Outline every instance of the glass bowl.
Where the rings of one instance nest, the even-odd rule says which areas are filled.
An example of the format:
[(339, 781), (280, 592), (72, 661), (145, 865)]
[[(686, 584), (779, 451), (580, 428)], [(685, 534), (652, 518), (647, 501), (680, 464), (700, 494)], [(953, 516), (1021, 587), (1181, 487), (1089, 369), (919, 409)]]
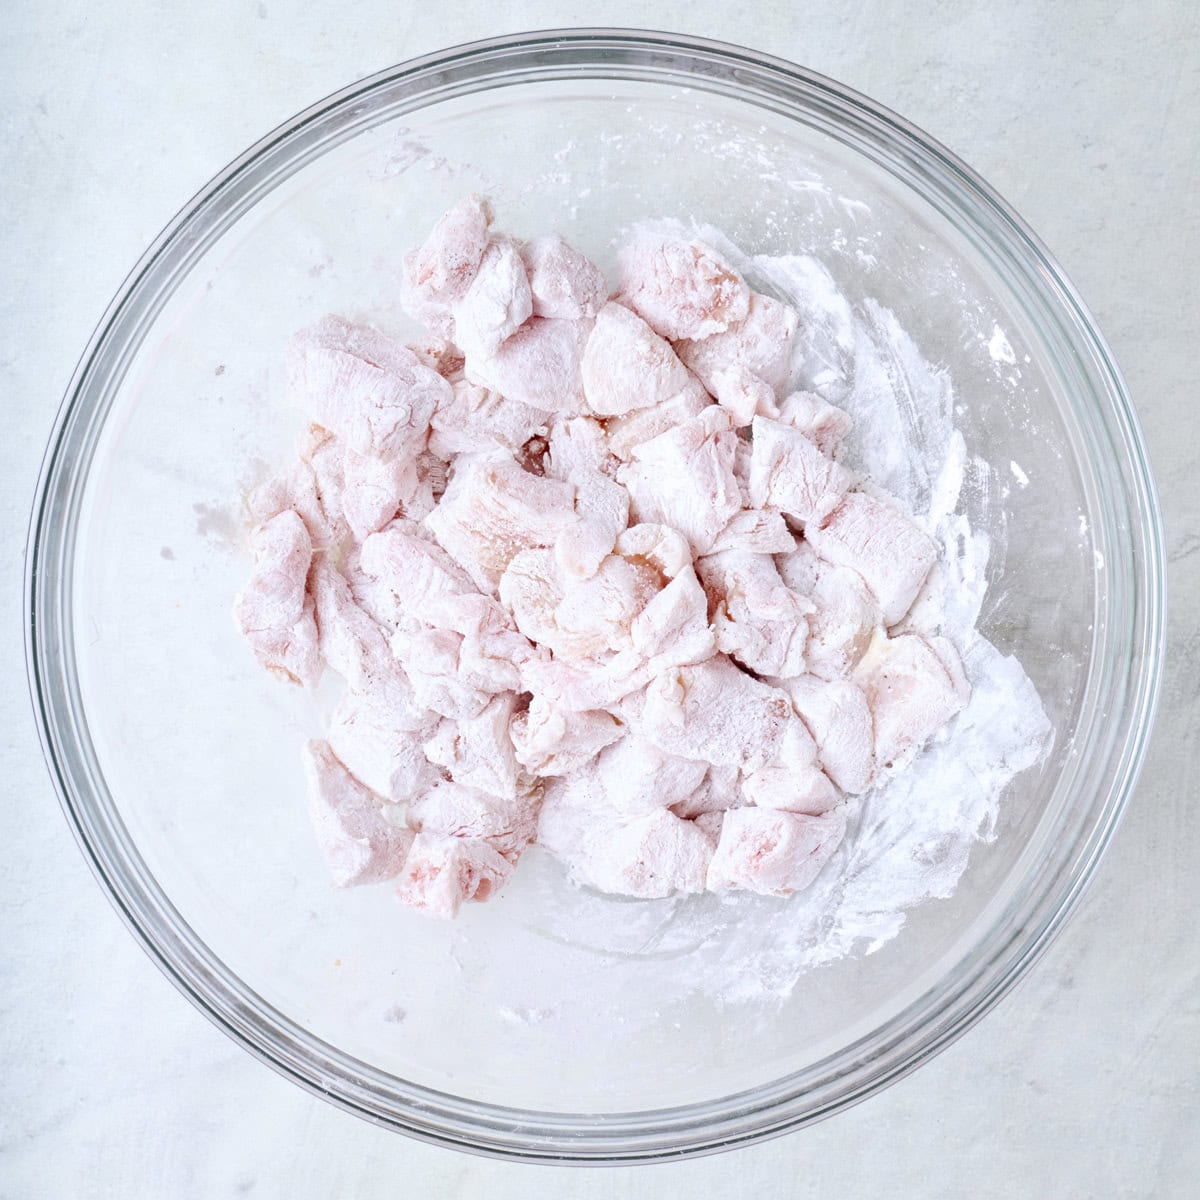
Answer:
[[(33, 697), (51, 773), (84, 852), (135, 935), (184, 994), (248, 1050), (313, 1092), (378, 1123), (436, 1142), (524, 1160), (645, 1161), (728, 1148), (811, 1123), (871, 1094), (929, 1058), (986, 1012), (1027, 969), (1076, 904), (1128, 800), (1150, 729), (1162, 658), (1163, 560), (1159, 513), (1137, 421), (1111, 354), (1068, 280), (1020, 219), (970, 170), (927, 136), (871, 101), (797, 66), (729, 45), (630, 30), (532, 33), (450, 49), (367, 78), (298, 115), (226, 168), (160, 236), (124, 284), (83, 355), (52, 434), (33, 512), (28, 557), (28, 659)], [(566, 888), (553, 863), (533, 855), (501, 897), (445, 926), (400, 909), (379, 889), (333, 892), (304, 819), (298, 743), (318, 727), (316, 704), (261, 675), (235, 633), (229, 607), (247, 572), (235, 500), (265, 461), (284, 461), (301, 418), (283, 403), (282, 352), (287, 336), (328, 310), (395, 324), (397, 258), (466, 189), (488, 191), (512, 233), (559, 230), (611, 268), (611, 231), (647, 216), (701, 216), (755, 253), (817, 248), (849, 297), (879, 299), (955, 381), (960, 429), (1001, 478), (1014, 462), (1028, 479), (985, 516), (993, 545), (982, 632), (1019, 658), (1040, 692), (1056, 732), (1052, 752), (1007, 789), (993, 838), (978, 845), (954, 896), (915, 908), (893, 941), (809, 972), (789, 994), (755, 1004), (727, 1004), (684, 987), (687, 963), (705, 937), (753, 937), (752, 929), (696, 932), (674, 904), (631, 903)]]

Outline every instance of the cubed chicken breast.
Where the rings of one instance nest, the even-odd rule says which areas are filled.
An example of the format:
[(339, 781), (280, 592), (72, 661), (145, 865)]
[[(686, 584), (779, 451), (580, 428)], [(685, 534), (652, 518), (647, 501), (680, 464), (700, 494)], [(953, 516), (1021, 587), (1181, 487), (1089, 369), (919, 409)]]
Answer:
[(433, 833), (418, 833), (414, 839), (396, 889), (397, 898), (407, 906), (437, 918), (449, 919), (455, 916), (464, 902), (487, 900), (504, 886), (511, 874), (513, 865), (486, 841), (479, 838), (445, 836)]
[(621, 468), (617, 479), (626, 486), (631, 498), (631, 518), (636, 522), (666, 524), (685, 536), (696, 553), (706, 553), (717, 535), (742, 507), (741, 493), (732, 469), (737, 436), (731, 429), (728, 416), (715, 406), (704, 410), (700, 415), (636, 448), (632, 461)]
[(521, 254), (531, 286), (534, 316), (574, 320), (595, 317), (605, 302), (607, 288), (603, 275), (594, 263), (557, 234), (534, 237), (521, 245)]
[(621, 417), (637, 410), (651, 408), (680, 393), (688, 384), (687, 372), (668, 342), (659, 336), (633, 311), (618, 302), (608, 302), (598, 313), (584, 349), (581, 368), (584, 392), (590, 413), (602, 418)]
[(425, 448), (432, 412), (448, 400), (451, 385), (407, 348), (375, 331), (332, 316), (323, 318), (316, 326), (295, 336), (289, 349), (289, 385), (294, 400), (352, 451), (384, 458), (412, 458)]
[(901, 620), (911, 605), (937, 557), (937, 545), (914, 521), (892, 505), (861, 492), (851, 492), (825, 517), (806, 526), (805, 536), (820, 557), (835, 565), (851, 568), (861, 576), (880, 607), (884, 624), (889, 627)]
[(621, 298), (661, 336), (668, 339), (703, 338), (722, 332), (745, 316), (750, 302), (750, 290), (735, 269), (715, 250), (697, 239), (640, 232), (623, 247), (620, 254)]
[(810, 887), (835, 852), (845, 834), (845, 818), (838, 812), (813, 816), (778, 810), (749, 807), (730, 810), (724, 814), (718, 845), (708, 870), (707, 885), (714, 890), (740, 888), (767, 895), (786, 896)]
[(873, 717), (876, 762), (881, 770), (892, 771), (908, 762), (935, 732), (966, 706), (971, 694), (956, 649), (944, 638), (928, 640), (912, 633), (893, 638), (878, 637), (858, 667), (855, 680), (861, 685)]
[(255, 557), (255, 570), (242, 593), (235, 599), (235, 617), (242, 633), (262, 665), (294, 683), (314, 683), (320, 673), (321, 659), (313, 602), (305, 593), (312, 555), (311, 540), (304, 522), (297, 513), (289, 509), (278, 514), (252, 532), (252, 540)]
[(842, 467), (824, 455), (800, 432), (780, 422), (756, 417), (752, 424), (752, 440), (749, 476), (749, 499), (754, 508), (773, 507), (804, 524), (820, 521), (836, 508), (853, 482), (852, 476)]
[(309, 811), (318, 842), (327, 862), (333, 886), (342, 887), (379, 882), (395, 877), (403, 870), (414, 835), (402, 822), (394, 822), (386, 815), (384, 801), (352, 776), (325, 741), (311, 741), (306, 745), (303, 758), (309, 793)]

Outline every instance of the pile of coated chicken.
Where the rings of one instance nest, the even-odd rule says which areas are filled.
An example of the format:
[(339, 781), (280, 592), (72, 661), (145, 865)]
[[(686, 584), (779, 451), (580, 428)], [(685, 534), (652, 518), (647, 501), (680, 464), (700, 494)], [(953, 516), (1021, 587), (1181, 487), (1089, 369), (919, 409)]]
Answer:
[(472, 195), (451, 209), (404, 264), (400, 303), (431, 335), (412, 346), (330, 316), (290, 346), (289, 389), (310, 418), (295, 466), (248, 497), (256, 570), (236, 604), (238, 623), (263, 665), (309, 686), (330, 666), (347, 684), (324, 739), (305, 747), (312, 816), (336, 885), (394, 880), (402, 902), (443, 917), (500, 889), (531, 842), (550, 849), (581, 884), (638, 898), (735, 888), (782, 896), (809, 886), (845, 836), (844, 802), (900, 768), (965, 704), (969, 690), (954, 646), (902, 624), (938, 556), (935, 545), (910, 517), (836, 460), (851, 418), (813, 393), (787, 391), (798, 318), (790, 307), (756, 291), (713, 249), (690, 237), (636, 232), (620, 252), (620, 286), (612, 299), (598, 267), (556, 235), (521, 242), (494, 231), (489, 203)]

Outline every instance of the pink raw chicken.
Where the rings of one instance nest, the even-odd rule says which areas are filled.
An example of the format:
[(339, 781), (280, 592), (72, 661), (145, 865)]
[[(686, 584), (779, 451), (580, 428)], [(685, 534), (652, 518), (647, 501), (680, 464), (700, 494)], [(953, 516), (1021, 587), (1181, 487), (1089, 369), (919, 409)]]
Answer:
[(304, 767), (308, 781), (310, 814), (319, 844), (327, 861), (333, 885), (342, 887), (379, 882), (395, 877), (403, 868), (414, 836), (404, 825), (390, 821), (385, 814), (382, 800), (359, 782), (349, 773), (325, 742), (311, 741), (304, 748)]
[(446, 598), (475, 593), (474, 583), (464, 570), (431, 538), (422, 526), (396, 521), (387, 528), (366, 538), (361, 548), (360, 565), (365, 572), (375, 578), (387, 592), (397, 613), (419, 618), (437, 609)]
[(708, 871), (707, 884), (711, 889), (742, 888), (766, 895), (785, 896), (809, 888), (839, 846), (845, 834), (845, 818), (837, 812), (816, 816), (755, 808), (740, 808), (725, 812), (718, 845)]
[(633, 730), (669, 754), (722, 766), (735, 766), (749, 773), (770, 762), (778, 751), (787, 723), (794, 717), (788, 695), (757, 680), (738, 669), (729, 659), (719, 654), (705, 662), (664, 672), (647, 689), (641, 714), (631, 713)]
[(524, 265), (514, 243), (510, 239), (493, 238), (484, 253), (469, 287), (454, 308), (454, 340), (469, 362), (488, 357), (532, 315), (532, 296)]
[(880, 607), (884, 624), (890, 627), (898, 622), (909, 609), (937, 556), (936, 544), (909, 517), (889, 504), (860, 492), (850, 492), (824, 520), (806, 525), (805, 536), (820, 557), (836, 565), (850, 567), (862, 577)]
[(412, 704), (405, 706), (398, 703), (394, 695), (383, 702), (349, 690), (332, 713), (327, 737), (332, 751), (354, 776), (378, 795), (395, 804), (403, 804), (422, 792), (438, 777), (438, 773), (426, 758), (420, 745), (432, 732), (437, 717)]
[(516, 454), (534, 436), (545, 431), (545, 413), (486, 388), (463, 380), (455, 383), (447, 400), (436, 409), (431, 418), (430, 450), (445, 459), (459, 453), (478, 453), (486, 450), (491, 442)]
[(698, 559), (697, 569), (711, 602), (711, 617), (718, 648), (758, 675), (790, 677), (804, 672), (804, 653), (807, 636), (806, 617), (813, 605), (784, 584), (771, 556), (732, 549)]
[(528, 320), (489, 355), (468, 358), (465, 370), (469, 381), (495, 389), (510, 399), (546, 413), (555, 412), (570, 416), (583, 414), (585, 408), (580, 368), (583, 351), (592, 323), (589, 318), (576, 321), (535, 317)]
[(764, 295), (752, 293), (746, 316), (723, 332), (698, 340), (680, 341), (676, 348), (681, 359), (697, 376), (719, 403), (734, 413), (739, 426), (748, 425), (755, 414), (771, 417), (778, 413), (777, 398), (786, 386), (790, 372), (792, 346), (797, 326), (797, 316), (792, 308)]
[(397, 898), (406, 905), (431, 916), (446, 919), (454, 917), (464, 901), (486, 901), (506, 883), (512, 871), (512, 864), (487, 842), (479, 838), (443, 836), (438, 834), (418, 833), (414, 839), (396, 890)]
[(624, 416), (608, 418), (605, 423), (610, 450), (621, 462), (628, 462), (639, 446), (684, 423), (713, 405), (713, 401), (700, 383), (689, 373), (683, 389), (674, 395), (652, 407), (633, 411)]
[(612, 551), (618, 536), (628, 525), (629, 499), (626, 490), (609, 475), (616, 473), (617, 461), (608, 453), (603, 428), (587, 417), (557, 421), (550, 437), (546, 474), (573, 484), (575, 488), (575, 521), (560, 533), (555, 543), (557, 562), (567, 578), (585, 579), (594, 575), (602, 562)]
[(295, 683), (314, 683), (321, 669), (313, 604), (305, 589), (313, 551), (307, 529), (299, 515), (288, 509), (257, 528), (252, 535), (256, 567), (244, 590), (235, 600), (235, 618), (261, 664)]
[(465, 198), (444, 214), (421, 247), (405, 257), (401, 303), (413, 318), (444, 335), (451, 331), (450, 307), (462, 298), (473, 279), (489, 242), (489, 229), (493, 216), (490, 204), (482, 197), (472, 195)]
[(717, 649), (715, 636), (707, 620), (707, 599), (693, 568), (689, 565), (650, 599), (634, 619), (630, 628), (633, 651), (641, 657), (648, 678), (675, 667), (699, 663), (713, 656)]
[(854, 480), (849, 472), (824, 455), (800, 432), (777, 421), (755, 417), (752, 424), (752, 443), (749, 478), (749, 500), (757, 508), (770, 506), (803, 523), (819, 521), (835, 509)]
[(642, 561), (656, 569), (667, 579), (673, 579), (691, 565), (692, 557), (690, 548), (683, 536), (668, 526), (660, 524), (643, 523), (631, 526), (618, 536), (615, 549), (618, 554), (633, 561)]
[(642, 232), (629, 242), (620, 252), (621, 296), (659, 335), (667, 339), (704, 338), (721, 332), (746, 315), (750, 298), (749, 289), (735, 270), (724, 261), (716, 251), (698, 240)]
[(822, 454), (830, 458), (836, 458), (845, 439), (853, 428), (853, 420), (846, 411), (828, 403), (815, 393), (800, 391), (789, 395), (780, 404), (779, 421), (795, 428), (812, 442)]
[(942, 637), (928, 640), (910, 633), (895, 638), (879, 638), (862, 661), (857, 674), (873, 716), (876, 760), (883, 769), (891, 770), (908, 762), (922, 744), (966, 705), (971, 693), (954, 646)]
[(803, 675), (777, 684), (791, 696), (793, 706), (815, 741), (820, 765), (838, 787), (850, 794), (863, 793), (871, 784), (874, 773), (874, 730), (872, 714), (863, 691), (847, 678), (827, 681), (812, 675)]
[(801, 541), (791, 553), (777, 556), (776, 561), (784, 581), (796, 591), (808, 596), (815, 608), (808, 618), (809, 635), (806, 650), (808, 672), (827, 680), (842, 678), (854, 668), (864, 654), (881, 622), (880, 608), (860, 575), (847, 567), (837, 567), (819, 558), (808, 543)]
[(698, 416), (636, 448), (632, 462), (622, 467), (617, 476), (630, 493), (633, 520), (668, 525), (684, 535), (697, 553), (706, 553), (715, 537), (742, 507), (741, 491), (732, 470), (737, 436), (731, 429), (728, 415), (713, 405)]
[(324, 549), (338, 542), (345, 536), (346, 530), (342, 515), (342, 497), (344, 474), (342, 449), (332, 434), (319, 425), (311, 424), (305, 428), (299, 443), (300, 460), (285, 472), (261, 483), (247, 495), (246, 504), (250, 526), (262, 525), (287, 509), (294, 509), (304, 522), (314, 550)]
[(563, 775), (583, 767), (594, 759), (599, 752), (625, 735), (625, 728), (612, 714), (601, 710), (564, 711), (535, 694), (527, 711), (515, 714), (508, 729), (517, 760), (529, 774), (546, 777)]
[(352, 534), (360, 541), (385, 526), (417, 496), (421, 488), (415, 459), (402, 458), (381, 459), (371, 455), (361, 455), (347, 448), (344, 457), (344, 488), (341, 499), (343, 514)]
[[(688, 797), (673, 804), (670, 811), (683, 818), (698, 821), (703, 818), (723, 815), (728, 809), (747, 806), (750, 802), (743, 792), (740, 773), (736, 767), (710, 767), (701, 786)], [(705, 829), (719, 832), (719, 826), (709, 822)]]
[(391, 639), (391, 651), (407, 675), (416, 703), (440, 715), (455, 719), (470, 719), (479, 715), (495, 693), (480, 680), (472, 677), (462, 670), (460, 661), (464, 637), (453, 630), (431, 628), (414, 622), (397, 628)]
[(439, 505), (424, 522), (447, 552), (464, 568), (480, 589), (494, 594), (502, 574), (520, 549), (552, 545), (560, 532), (570, 524), (574, 508), (575, 491), (572, 485), (556, 480), (542, 478), (524, 471), (510, 456), (495, 455), (456, 461), (455, 472)]
[(558, 235), (548, 235), (531, 239), (522, 245), (521, 252), (531, 286), (534, 316), (571, 319), (595, 316), (604, 303), (607, 289), (603, 276), (597, 266)]
[(540, 795), (525, 793), (504, 797), (497, 797), (453, 781), (441, 780), (408, 808), (408, 823), (419, 832), (462, 839), (480, 839), (514, 864), (535, 835)]
[(445, 379), (422, 363), (413, 352), (373, 330), (330, 316), (292, 340), (289, 359), (289, 383), (296, 403), (314, 414), (320, 425), (333, 432), (350, 450), (385, 458), (411, 458), (424, 449), (430, 419), (437, 405), (446, 403), (451, 386)]
[(323, 558), (314, 563), (310, 585), (315, 603), (320, 650), (325, 662), (344, 678), (352, 690), (407, 708), (412, 702), (412, 691), (403, 671), (390, 650), (386, 633), (370, 615), (355, 602), (346, 579)]
[(445, 769), (455, 783), (493, 797), (510, 800), (517, 795), (519, 770), (509, 733), (509, 725), (516, 708), (516, 697), (512, 692), (493, 698), (478, 716), (462, 720), (443, 719), (432, 736), (424, 745), (425, 755), (430, 762)]
[(589, 410), (599, 417), (622, 417), (635, 410), (650, 408), (670, 399), (687, 387), (689, 378), (686, 370), (667, 341), (657, 335), (636, 313), (616, 302), (609, 302), (599, 311), (585, 347), (581, 365), (584, 393)]
[(743, 781), (743, 791), (747, 799), (761, 808), (776, 809), (813, 815), (819, 815), (835, 807), (842, 799), (841, 794), (821, 769), (817, 759), (817, 746), (801, 719), (794, 715), (787, 723), (776, 755), (769, 763), (746, 776)]
[(769, 555), (790, 551), (794, 545), (794, 539), (780, 511), (771, 508), (757, 509), (749, 508), (738, 512), (713, 540), (710, 553), (715, 554), (727, 551), (748, 552), (757, 555)]
[(664, 809), (633, 818), (624, 818), (607, 808), (603, 786), (594, 769), (588, 768), (548, 782), (539, 821), (537, 841), (561, 859), (576, 881), (610, 892), (644, 898), (661, 898), (677, 892), (704, 891), (706, 874), (713, 850), (710, 840), (692, 822), (679, 819)]
[(596, 770), (609, 805), (623, 815), (633, 817), (684, 803), (700, 789), (708, 770), (707, 763), (679, 758), (665, 753), (653, 744), (635, 735), (629, 735), (604, 750), (596, 761)]

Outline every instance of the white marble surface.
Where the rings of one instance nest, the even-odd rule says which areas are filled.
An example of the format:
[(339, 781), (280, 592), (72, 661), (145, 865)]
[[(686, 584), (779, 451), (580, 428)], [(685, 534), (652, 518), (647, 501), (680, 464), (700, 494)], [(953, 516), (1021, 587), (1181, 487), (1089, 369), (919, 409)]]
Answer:
[[(981, 3), (964, 0), (919, 5), (907, 20), (886, 2), (758, 2), (752, 22), (717, 0), (429, 5), (231, 0), (184, 6), (132, 0), (105, 7), (74, 0), (9, 0), (0, 39), (0, 183), (5, 201), (0, 236), (0, 538), (0, 749), (4, 764), (0, 840), (0, 1197), (572, 1197), (692, 1196), (1187, 1197), (1200, 1188), (1200, 954), (1195, 915), (1200, 901), (1197, 726), (1200, 720), (1200, 490), (1196, 484), (1196, 328), (1200, 294), (1200, 9), (1179, 0)], [(517, 29), (588, 23), (651, 25), (751, 43), (843, 79), (914, 119), (983, 171), (1045, 237), (1094, 309), (1125, 370), (1149, 440), (1166, 510), (1172, 590), (1171, 649), (1162, 709), (1147, 769), (1123, 827), (1078, 916), (1020, 988), (957, 1045), (888, 1092), (818, 1127), (759, 1147), (691, 1163), (633, 1170), (577, 1171), (505, 1165), (412, 1143), (333, 1110), (252, 1061), (183, 1001), (125, 932), (73, 845), (41, 763), (23, 681), (19, 579), (27, 513), (42, 446), (77, 355), (129, 265), (189, 195), (255, 137), (312, 100), (365, 73), (441, 45)]]

